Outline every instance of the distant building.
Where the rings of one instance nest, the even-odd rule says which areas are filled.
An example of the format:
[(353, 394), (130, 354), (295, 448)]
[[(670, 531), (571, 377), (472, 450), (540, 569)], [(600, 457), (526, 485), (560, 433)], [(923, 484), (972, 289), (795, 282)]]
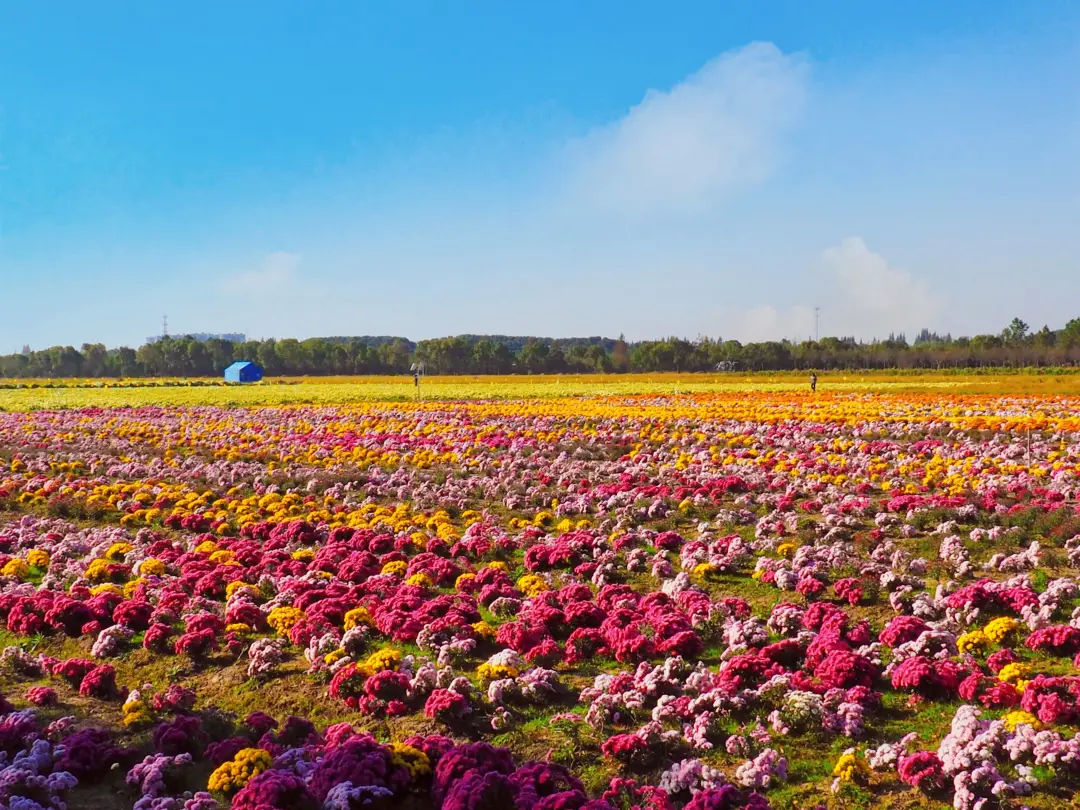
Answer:
[(255, 363), (248, 361), (238, 361), (233, 363), (224, 370), (224, 380), (231, 382), (253, 382), (260, 381), (263, 376), (263, 371), (261, 367)]
[[(242, 343), (246, 341), (246, 335), (243, 333), (185, 333), (183, 334), (169, 336), (176, 338), (185, 338), (189, 337), (204, 343), (211, 339), (219, 339), (234, 343)], [(146, 338), (146, 344), (152, 344), (162, 340), (163, 335), (154, 335)]]

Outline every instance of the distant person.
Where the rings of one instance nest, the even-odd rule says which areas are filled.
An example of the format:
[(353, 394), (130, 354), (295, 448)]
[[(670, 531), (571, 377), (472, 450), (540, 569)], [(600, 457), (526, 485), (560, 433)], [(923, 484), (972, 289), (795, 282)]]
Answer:
[(817, 381), (818, 379), (816, 373), (812, 373), (810, 377), (810, 385), (812, 393), (816, 392)]

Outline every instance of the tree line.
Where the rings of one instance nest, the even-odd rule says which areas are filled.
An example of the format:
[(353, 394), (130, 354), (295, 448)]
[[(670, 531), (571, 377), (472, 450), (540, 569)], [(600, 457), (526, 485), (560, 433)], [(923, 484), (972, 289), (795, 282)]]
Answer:
[(66, 345), (0, 356), (0, 377), (9, 378), (217, 376), (236, 359), (257, 362), (269, 376), (316, 375), (401, 374), (422, 362), (427, 373), (452, 374), (560, 373), (738, 370), (777, 370), (934, 369), (979, 367), (1080, 365), (1080, 318), (1070, 320), (1063, 329), (1033, 331), (1017, 317), (1000, 333), (955, 338), (924, 330), (910, 342), (903, 334), (869, 342), (829, 336), (819, 340), (750, 342), (704, 338), (692, 341), (681, 338), (628, 342), (623, 337), (554, 339), (519, 336), (460, 335), (414, 342), (402, 337), (344, 337), (231, 342), (217, 338), (165, 337), (133, 349), (128, 347), (107, 348), (102, 344), (84, 344), (78, 349)]

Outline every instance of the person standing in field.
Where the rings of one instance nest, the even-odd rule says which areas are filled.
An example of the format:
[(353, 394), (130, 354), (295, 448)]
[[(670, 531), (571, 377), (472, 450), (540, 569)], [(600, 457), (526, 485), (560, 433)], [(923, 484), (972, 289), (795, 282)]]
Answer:
[(818, 380), (816, 373), (812, 373), (810, 376), (810, 385), (812, 393), (816, 392), (817, 378)]

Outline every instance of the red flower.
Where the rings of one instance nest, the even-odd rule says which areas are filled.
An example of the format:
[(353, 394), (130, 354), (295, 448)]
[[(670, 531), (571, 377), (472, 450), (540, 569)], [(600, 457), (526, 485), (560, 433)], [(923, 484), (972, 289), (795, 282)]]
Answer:
[(920, 751), (902, 758), (899, 763), (898, 770), (900, 778), (904, 783), (928, 792), (943, 789), (945, 782), (943, 764), (937, 755), (930, 751)]

